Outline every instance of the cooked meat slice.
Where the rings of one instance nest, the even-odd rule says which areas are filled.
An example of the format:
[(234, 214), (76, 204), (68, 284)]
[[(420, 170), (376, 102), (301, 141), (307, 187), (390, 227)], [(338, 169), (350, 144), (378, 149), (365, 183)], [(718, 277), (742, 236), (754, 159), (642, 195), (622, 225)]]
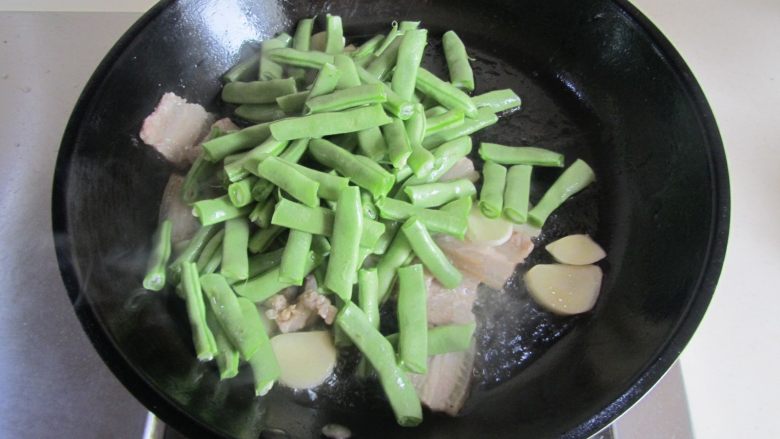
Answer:
[(451, 289), (447, 289), (440, 284), (430, 276), (426, 274), (426, 283), (428, 295), (427, 300), (427, 316), (429, 325), (463, 324), (473, 322), (475, 319), (472, 309), (477, 296), (478, 281), (466, 276), (458, 287)]
[(475, 355), (475, 347), (473, 343), (468, 351), (450, 353), (432, 356), (428, 360), (428, 366), (427, 373), (423, 375), (408, 374), (422, 403), (432, 410), (444, 412), (452, 416), (457, 415), (465, 402), (469, 392)]
[(208, 130), (213, 118), (201, 105), (190, 103), (173, 93), (169, 92), (164, 94), (154, 110), (144, 121), (140, 134), (141, 139), (147, 144), (153, 147), (169, 161), (178, 167), (183, 168), (193, 161), (200, 149), (198, 140), (202, 138)]
[(299, 288), (291, 287), (282, 292), (271, 297), (263, 304), (267, 309), (266, 316), (270, 319), (275, 321), (282, 333), (298, 331), (314, 324), (319, 316), (328, 325), (332, 324), (338, 311), (328, 298), (317, 291), (317, 284), (312, 275), (306, 278), (303, 293), (294, 298), (294, 293)]

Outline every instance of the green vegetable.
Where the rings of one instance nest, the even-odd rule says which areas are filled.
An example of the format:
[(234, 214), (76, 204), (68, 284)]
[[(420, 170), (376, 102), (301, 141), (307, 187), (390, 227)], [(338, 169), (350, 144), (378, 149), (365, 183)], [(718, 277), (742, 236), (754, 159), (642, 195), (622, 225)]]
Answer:
[(395, 237), (387, 250), (377, 265), (378, 287), (379, 300), (381, 304), (389, 297), (395, 278), (397, 269), (404, 265), (412, 254), (411, 246), (403, 233), (396, 233)]
[(376, 161), (382, 160), (387, 153), (387, 145), (379, 127), (371, 127), (357, 133), (358, 143), (358, 148), (362, 154)]
[[(279, 280), (280, 267), (276, 267), (267, 271), (244, 282), (238, 283), (234, 287), (237, 294), (250, 300), (257, 303), (262, 302), (282, 290), (293, 285), (293, 284)], [(322, 263), (322, 256), (310, 251), (307, 256), (304, 267), (304, 278), (318, 266)]]
[(251, 206), (237, 207), (232, 204), (228, 195), (217, 198), (208, 200), (202, 200), (194, 203), (193, 208), (194, 215), (197, 217), (203, 226), (207, 226), (243, 216), (247, 214), (251, 211)]
[(479, 155), (484, 160), (506, 165), (528, 165), (539, 166), (564, 167), (564, 158), (563, 154), (540, 148), (532, 147), (522, 147), (508, 146), (492, 143), (481, 142), (479, 150)]
[(216, 165), (206, 159), (202, 152), (196, 159), (188, 171), (182, 184), (182, 200), (186, 205), (191, 205), (196, 201), (201, 198), (204, 187), (214, 175), (217, 169)]
[(468, 118), (464, 119), (463, 123), (452, 126), (441, 130), (433, 134), (427, 134), (423, 142), (424, 147), (430, 149), (449, 141), (463, 136), (467, 136), (475, 132), (492, 125), (498, 121), (498, 117), (488, 108), (482, 108), (477, 111), (477, 118)]
[(305, 18), (298, 21), (295, 33), (293, 37), (292, 47), (297, 50), (302, 51), (307, 51), (310, 49), (311, 37), (314, 24), (314, 18)]
[(460, 179), (441, 183), (432, 183), (405, 187), (404, 192), (411, 201), (413, 205), (421, 207), (438, 207), (459, 198), (476, 195), (476, 189), (472, 182), (466, 179)]
[(166, 280), (166, 269), (171, 253), (172, 242), (171, 244), (172, 222), (169, 220), (165, 220), (159, 225), (154, 237), (151, 254), (147, 266), (146, 274), (143, 281), (143, 285), (146, 290), (159, 291), (165, 286)]
[(434, 166), (428, 175), (424, 177), (413, 176), (404, 182), (404, 186), (409, 186), (430, 183), (437, 181), (445, 174), (460, 160), (468, 155), (472, 149), (472, 143), (471, 138), (467, 136), (463, 136), (447, 142), (441, 145), (432, 152), (434, 160)]
[(207, 274), (200, 277), (202, 290), (208, 299), (211, 310), (233, 346), (237, 348), (242, 358), (246, 360), (252, 357), (257, 350), (262, 340), (261, 334), (249, 327), (244, 317), (237, 297), (227, 281), (223, 276), (216, 274)]
[(340, 73), (339, 81), (335, 89), (347, 89), (360, 86), (361, 82), (358, 75), (354, 61), (350, 56), (343, 54), (338, 54), (334, 56), (334, 64)]
[(186, 262), (195, 262), (198, 258), (198, 257), (219, 229), (216, 226), (210, 225), (198, 229), (185, 248), (169, 266), (169, 268), (173, 274), (177, 275), (180, 273), (182, 264)]
[(401, 228), (409, 243), (414, 253), (425, 266), (428, 271), (446, 288), (451, 289), (455, 288), (462, 282), (462, 275), (452, 264), (447, 258), (440, 248), (435, 243), (425, 227), (415, 216), (406, 221)]
[(299, 67), (319, 69), (324, 65), (328, 63), (333, 64), (334, 60), (333, 55), (322, 52), (310, 50), (311, 51), (303, 51), (290, 48), (283, 48), (270, 51), (268, 55), (270, 59), (278, 63)]
[(426, 118), (426, 127), (425, 136), (431, 136), (445, 129), (459, 125), (463, 123), (465, 119), (464, 113), (460, 110), (445, 110), (443, 113), (436, 114)]
[(334, 217), (333, 212), (326, 208), (322, 207), (310, 207), (284, 199), (281, 199), (276, 206), (271, 221), (272, 224), (298, 230), (317, 235), (331, 235), (333, 227)]
[[(216, 253), (220, 254), (219, 260), (221, 264), (222, 243), (224, 236), (224, 228), (213, 235), (213, 236), (204, 247), (197, 259), (197, 268), (200, 273), (203, 273), (205, 269)], [(182, 264), (183, 269), (184, 264)]]
[(399, 341), (398, 345), (399, 365), (409, 372), (423, 374), (427, 372), (427, 346), (428, 342), (427, 311), (427, 294), (422, 264), (409, 265), (398, 269), (399, 288), (398, 293), (398, 305)]
[(223, 83), (224, 82), (249, 81), (247, 80), (257, 79), (256, 74), (258, 70), (258, 65), (261, 55), (259, 51), (258, 51), (236, 64), (222, 76)]
[(235, 115), (245, 120), (253, 122), (266, 122), (282, 118), (286, 116), (285, 112), (275, 103), (271, 104), (244, 104), (237, 107), (235, 111)]
[(356, 272), (358, 268), (358, 255), (363, 227), (363, 218), (360, 197), (360, 190), (356, 187), (352, 186), (343, 190), (338, 200), (336, 209), (331, 242), (332, 246), (326, 273), (325, 286), (336, 293), (343, 301), (350, 301), (352, 293), (352, 286), (356, 281)]
[(560, 175), (554, 184), (550, 187), (535, 207), (529, 212), (528, 217), (529, 223), (537, 227), (541, 227), (544, 223), (549, 215), (562, 204), (566, 200), (573, 195), (586, 187), (595, 180), (595, 174), (588, 164), (582, 160), (578, 159)]
[(255, 353), (248, 360), (253, 373), (255, 388), (255, 395), (260, 396), (265, 395), (272, 387), (275, 382), (280, 376), (281, 372), (279, 365), (274, 353), (269, 339), (259, 315), (255, 304), (244, 298), (238, 298), (237, 300), (244, 325), (247, 331), (252, 334), (256, 340), (257, 345)]
[(486, 161), (483, 167), (483, 182), (478, 205), (483, 214), (489, 218), (496, 218), (502, 214), (504, 199), (504, 194), (506, 183), (506, 176), (507, 172), (506, 168), (491, 161)]
[(276, 157), (269, 157), (258, 164), (257, 174), (280, 188), (289, 194), (294, 198), (311, 207), (315, 207), (319, 205), (319, 199), (317, 195), (320, 184), (300, 172), (291, 164), (283, 160)]
[(374, 52), (374, 56), (377, 57), (381, 55), (390, 45), (390, 44), (394, 42), (398, 36), (402, 35), (398, 28), (398, 23), (394, 21), (391, 24), (391, 29), (388, 33), (383, 39)]
[(310, 92), (308, 90), (281, 96), (276, 98), (277, 105), (287, 114), (302, 113), (305, 103), (309, 96)]
[(251, 253), (260, 253), (267, 249), (268, 247), (285, 229), (276, 225), (272, 225), (267, 228), (258, 230), (250, 239), (248, 244), (248, 248)]
[(422, 409), (414, 388), (405, 373), (396, 365), (395, 354), (391, 345), (369, 321), (365, 314), (355, 305), (348, 302), (342, 308), (336, 317), (336, 324), (354, 343), (366, 357), (377, 372), (381, 384), (395, 414), (396, 420), (401, 426), (416, 426), (422, 421)]
[(358, 66), (362, 66), (372, 59), (372, 56), (385, 38), (383, 35), (375, 35), (364, 43), (356, 50), (350, 55), (354, 61)]
[(307, 101), (304, 107), (304, 113), (309, 114), (338, 111), (370, 104), (381, 104), (387, 100), (385, 92), (384, 86), (379, 84), (368, 84), (344, 89), (312, 98)]
[(507, 110), (512, 110), (520, 108), (522, 104), (521, 98), (516, 93), (510, 89), (503, 89), (499, 90), (494, 90), (471, 98), (473, 103), (479, 108), (487, 107), (494, 113), (501, 112)]
[(267, 228), (270, 224), (271, 218), (274, 210), (275, 202), (274, 200), (269, 198), (261, 202), (257, 203), (253, 209), (249, 214), (248, 219), (252, 222), (256, 224), (261, 228)]
[(261, 45), (261, 57), (259, 63), (259, 73), (258, 78), (262, 81), (281, 79), (283, 76), (283, 67), (277, 63), (269, 59), (267, 53), (272, 50), (286, 47), (290, 44), (292, 37), (286, 33), (282, 33), (276, 37), (265, 41)]
[(465, 46), (461, 40), (455, 32), (450, 30), (444, 33), (442, 37), (442, 43), (446, 61), (448, 66), (450, 81), (456, 88), (470, 92), (474, 90), (474, 76), (469, 61)]
[(223, 101), (238, 104), (262, 104), (275, 103), (275, 99), (280, 96), (288, 95), (297, 91), (295, 80), (292, 78), (277, 79), (247, 82), (232, 82), (224, 85), (221, 96)]
[(306, 259), (310, 251), (312, 240), (312, 234), (297, 230), (291, 229), (285, 246), (279, 270), (279, 281), (296, 285), (302, 285), (304, 275)]
[(319, 185), (317, 195), (320, 198), (331, 201), (337, 201), (338, 197), (342, 190), (348, 186), (349, 180), (346, 178), (312, 169), (298, 164), (291, 164), (292, 168), (303, 175), (318, 183)]
[(225, 222), (224, 235), (222, 246), (222, 260), (220, 273), (225, 277), (232, 280), (242, 280), (248, 278), (248, 256), (247, 251), (249, 236), (249, 224), (246, 218), (241, 217), (229, 220)]
[(426, 95), (431, 97), (442, 105), (450, 109), (462, 110), (466, 116), (473, 118), (477, 117), (477, 109), (468, 95), (451, 84), (440, 79), (424, 68), (420, 67), (418, 70), (416, 80), (416, 88)]
[(340, 54), (344, 49), (344, 40), (342, 22), (340, 16), (335, 16), (327, 13), (326, 18), (326, 39), (325, 52), (329, 54)]
[(405, 126), (403, 121), (394, 117), (390, 123), (381, 127), (382, 132), (388, 148), (388, 156), (390, 161), (394, 168), (399, 169), (404, 167), (412, 151), (407, 134)]
[(293, 117), (271, 123), (270, 129), (273, 137), (279, 140), (290, 140), (302, 138), (309, 138), (316, 139), (324, 136), (355, 132), (375, 126), (380, 126), (391, 122), (390, 118), (385, 114), (381, 106), (377, 105), (368, 106), (339, 112), (328, 112), (299, 117)]
[[(375, 52), (374, 58), (366, 67), (366, 71), (375, 78), (381, 80), (392, 71), (396, 64), (401, 41), (399, 38), (395, 38), (389, 44), (385, 50), (380, 52), (378, 49), (376, 54)], [(390, 37), (388, 36), (385, 41)]]
[(250, 176), (229, 185), (228, 188), (228, 195), (232, 204), (237, 207), (244, 207), (254, 201), (251, 194), (252, 188), (257, 183), (257, 178)]
[(213, 334), (216, 343), (218, 354), (215, 356), (221, 380), (232, 378), (237, 376), (240, 357), (239, 353), (233, 346), (210, 308), (206, 309), (206, 317), (209, 328)]
[(249, 149), (262, 143), (270, 136), (270, 123), (257, 124), (229, 134), (209, 140), (202, 145), (204, 157), (209, 161), (213, 162), (217, 162), (232, 154)]
[(503, 212), (505, 217), (516, 223), (525, 223), (527, 220), (529, 201), (532, 167), (527, 165), (516, 165), (509, 168), (507, 174), (505, 191), (504, 192), (504, 203)]
[(427, 42), (427, 30), (423, 29), (415, 29), (406, 31), (403, 36), (398, 51), (397, 60), (392, 79), (391, 88), (403, 99), (410, 100), (414, 92), (417, 74)]
[(323, 139), (311, 139), (309, 146), (309, 150), (315, 160), (327, 167), (334, 169), (340, 174), (348, 178), (355, 184), (369, 191), (375, 198), (385, 196), (393, 188), (394, 176), (381, 168), (374, 167), (361, 160), (355, 155), (334, 144)]
[[(474, 322), (467, 324), (456, 324), (439, 326), (428, 329), (427, 345), (428, 355), (437, 355), (454, 352), (460, 352), (468, 350), (472, 342), (472, 338), (476, 326)], [(387, 335), (386, 338), (395, 348), (398, 344), (399, 338), (399, 333)]]
[(334, 91), (336, 88), (340, 79), (341, 73), (335, 65), (331, 63), (326, 63), (321, 68), (317, 75), (306, 100), (307, 102), (311, 99), (319, 96), (326, 95)]
[(195, 347), (197, 358), (202, 361), (208, 361), (218, 354), (218, 349), (214, 336), (208, 326), (206, 318), (206, 310), (197, 267), (195, 263), (188, 262), (182, 265), (182, 269), (181, 278), (183, 289), (185, 293), (185, 300), (193, 338), (193, 343)]
[(256, 172), (258, 164), (268, 157), (277, 156), (288, 146), (288, 141), (280, 141), (270, 136), (266, 141), (242, 155), (236, 160), (229, 163), (224, 166), (225, 173), (227, 177), (231, 182), (235, 182), (245, 178), (251, 173)]
[(376, 206), (380, 209), (380, 218), (396, 221), (403, 221), (413, 217), (418, 217), (423, 224), (434, 233), (443, 233), (454, 236), (460, 239), (464, 238), (468, 223), (464, 219), (445, 211), (422, 208), (403, 201), (397, 200), (390, 198), (385, 198), (376, 201)]

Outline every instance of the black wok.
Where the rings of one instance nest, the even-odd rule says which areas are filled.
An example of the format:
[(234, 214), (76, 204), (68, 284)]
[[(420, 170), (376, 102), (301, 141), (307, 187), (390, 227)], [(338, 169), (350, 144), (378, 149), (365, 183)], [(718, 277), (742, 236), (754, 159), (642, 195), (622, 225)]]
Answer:
[[(625, 1), (591, 0), (521, 1), (429, 1), (395, 0), (364, 1), (195, 0), (159, 3), (130, 29), (105, 58), (85, 88), (64, 135), (54, 179), (53, 224), (61, 272), (78, 316), (102, 358), (133, 394), (170, 425), (194, 437), (217, 435), (241, 437), (316, 437), (322, 424), (336, 422), (349, 426), (357, 437), (584, 437), (607, 425), (648, 391), (676, 359), (700, 321), (713, 292), (725, 253), (729, 210), (728, 176), (722, 144), (711, 112), (696, 81), (672, 46), (647, 19)], [(524, 98), (524, 109), (476, 137), (511, 144), (534, 144), (565, 152), (568, 162), (581, 157), (593, 165), (600, 182), (571, 200), (553, 217), (531, 262), (546, 261), (543, 243), (572, 232), (591, 232), (608, 251), (602, 295), (594, 311), (582, 317), (557, 319), (537, 309), (514, 278), (500, 326), (495, 319), (479, 326), (480, 361), (475, 369), (472, 396), (460, 418), (429, 415), (418, 429), (396, 427), (388, 408), (369, 393), (329, 390), (313, 401), (279, 387), (262, 399), (254, 398), (248, 369), (236, 379), (220, 383), (212, 366), (196, 362), (182, 304), (170, 292), (150, 293), (140, 288), (149, 238), (155, 228), (162, 190), (173, 169), (140, 142), (136, 133), (164, 91), (172, 91), (219, 113), (219, 75), (240, 57), (248, 40), (261, 40), (283, 30), (290, 31), (298, 19), (328, 11), (343, 16), (348, 36), (383, 32), (391, 19), (420, 19), (435, 38), (429, 53), (438, 52), (438, 36), (447, 29), (456, 29), (476, 58), (478, 92), (510, 86)], [(555, 179), (556, 172), (539, 171), (533, 200)], [(433, 57), (424, 61), (434, 69), (441, 60)], [(494, 312), (482, 305), (477, 314)]]

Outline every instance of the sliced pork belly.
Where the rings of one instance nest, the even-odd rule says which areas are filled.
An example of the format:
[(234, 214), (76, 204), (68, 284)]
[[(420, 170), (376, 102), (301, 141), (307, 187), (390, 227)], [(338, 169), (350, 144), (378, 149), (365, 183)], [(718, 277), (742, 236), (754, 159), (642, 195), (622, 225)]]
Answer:
[(144, 121), (140, 134), (141, 139), (147, 144), (153, 147), (169, 161), (177, 167), (184, 168), (191, 164), (200, 152), (199, 140), (206, 134), (213, 120), (212, 116), (200, 105), (191, 103), (173, 93), (169, 92), (164, 94), (153, 112)]

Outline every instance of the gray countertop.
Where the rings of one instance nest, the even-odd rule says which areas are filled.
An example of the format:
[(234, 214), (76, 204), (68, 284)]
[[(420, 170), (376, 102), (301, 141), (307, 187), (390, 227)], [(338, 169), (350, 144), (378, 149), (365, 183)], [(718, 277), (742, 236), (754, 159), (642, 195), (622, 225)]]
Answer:
[[(85, 335), (74, 313), (59, 275), (52, 239), (50, 206), (52, 178), (60, 140), (72, 108), (89, 76), (113, 43), (139, 16), (135, 13), (0, 13), (0, 152), (0, 332), (0, 430), (3, 437), (66, 438), (141, 438), (147, 412), (117, 380), (102, 362)], [(618, 421), (613, 432), (617, 438), (655, 437), (692, 438), (680, 369), (675, 366), (651, 394)]]

